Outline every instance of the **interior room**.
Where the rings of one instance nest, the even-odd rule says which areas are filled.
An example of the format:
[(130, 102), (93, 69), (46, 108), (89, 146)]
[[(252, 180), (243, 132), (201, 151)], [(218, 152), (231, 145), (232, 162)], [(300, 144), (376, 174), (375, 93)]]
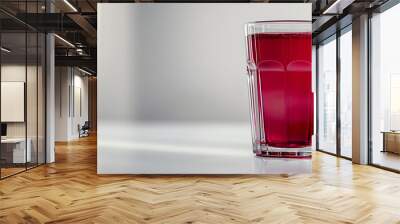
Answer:
[[(96, 82), (96, 80), (91, 73), (88, 72), (79, 67), (58, 66), (54, 69), (57, 75), (55, 78), (56, 87), (55, 85), (55, 103), (56, 107), (55, 112), (56, 116), (55, 129), (55, 141), (58, 143), (66, 142), (78, 139), (83, 137), (87, 137), (89, 130), (83, 130), (82, 127), (90, 126), (89, 115), (89, 91), (93, 92), (92, 87), (89, 87), (89, 82)], [(95, 133), (94, 129), (90, 129), (91, 132)]]
[(400, 125), (400, 67), (397, 54), (400, 50), (400, 4), (398, 0), (217, 0), (213, 1), (189, 0), (1, 0), (0, 5), (0, 223), (341, 223), (400, 223)]
[[(0, 173), (2, 178), (13, 175), (38, 166), (45, 163), (45, 116), (44, 112), (45, 108), (45, 76), (44, 72), (45, 60), (45, 38), (44, 34), (39, 32), (35, 29), (16, 24), (14, 30), (7, 32), (2, 32), (1, 37), (1, 98), (1, 134), (2, 138), (0, 147), (1, 153)], [(7, 19), (7, 15), (3, 13), (1, 15), (2, 19)]]

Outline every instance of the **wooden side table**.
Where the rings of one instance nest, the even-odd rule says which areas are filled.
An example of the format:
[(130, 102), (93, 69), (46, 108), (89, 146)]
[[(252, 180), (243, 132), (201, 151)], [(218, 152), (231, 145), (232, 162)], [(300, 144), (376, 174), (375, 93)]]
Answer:
[(390, 152), (398, 154), (400, 154), (400, 132), (398, 131), (385, 131), (387, 132), (382, 132), (383, 134), (383, 152)]

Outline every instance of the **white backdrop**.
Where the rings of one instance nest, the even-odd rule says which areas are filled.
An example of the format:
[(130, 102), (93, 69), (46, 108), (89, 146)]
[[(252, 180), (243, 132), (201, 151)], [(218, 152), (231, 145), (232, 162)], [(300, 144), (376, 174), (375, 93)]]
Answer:
[[(98, 6), (98, 173), (249, 173), (290, 172), (265, 165), (267, 160), (258, 160), (252, 156), (249, 120), (249, 109), (246, 70), (244, 24), (247, 22), (265, 20), (311, 20), (311, 4), (210, 3), (160, 4), (109, 4), (105, 3)], [(284, 167), (300, 166), (308, 170), (309, 162), (269, 160), (269, 163), (284, 162)]]

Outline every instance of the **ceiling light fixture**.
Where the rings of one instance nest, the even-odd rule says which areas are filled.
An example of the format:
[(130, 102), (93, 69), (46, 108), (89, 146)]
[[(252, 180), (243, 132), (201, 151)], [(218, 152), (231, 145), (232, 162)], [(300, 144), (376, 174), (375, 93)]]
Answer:
[(94, 75), (93, 74), (83, 69), (78, 67), (78, 70), (90, 76)]
[(53, 35), (58, 38), (58, 39), (62, 41), (66, 44), (73, 48), (76, 48), (75, 45), (68, 41), (62, 37), (56, 34)]
[(78, 11), (68, 0), (64, 0), (64, 3), (68, 5), (74, 12), (78, 12)]
[(4, 47), (1, 47), (1, 51), (8, 53), (9, 53), (11, 52), (12, 51)]

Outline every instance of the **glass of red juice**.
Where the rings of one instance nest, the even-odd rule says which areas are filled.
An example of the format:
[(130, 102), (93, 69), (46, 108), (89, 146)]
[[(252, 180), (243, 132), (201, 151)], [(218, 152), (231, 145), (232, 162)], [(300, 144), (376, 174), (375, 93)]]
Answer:
[(313, 130), (313, 121), (314, 101), (312, 89), (312, 69), (311, 65), (312, 51), (311, 21), (260, 21), (246, 24), (245, 28), (246, 34), (248, 80), (249, 85), (253, 151), (258, 156), (289, 158), (311, 158), (311, 150)]

